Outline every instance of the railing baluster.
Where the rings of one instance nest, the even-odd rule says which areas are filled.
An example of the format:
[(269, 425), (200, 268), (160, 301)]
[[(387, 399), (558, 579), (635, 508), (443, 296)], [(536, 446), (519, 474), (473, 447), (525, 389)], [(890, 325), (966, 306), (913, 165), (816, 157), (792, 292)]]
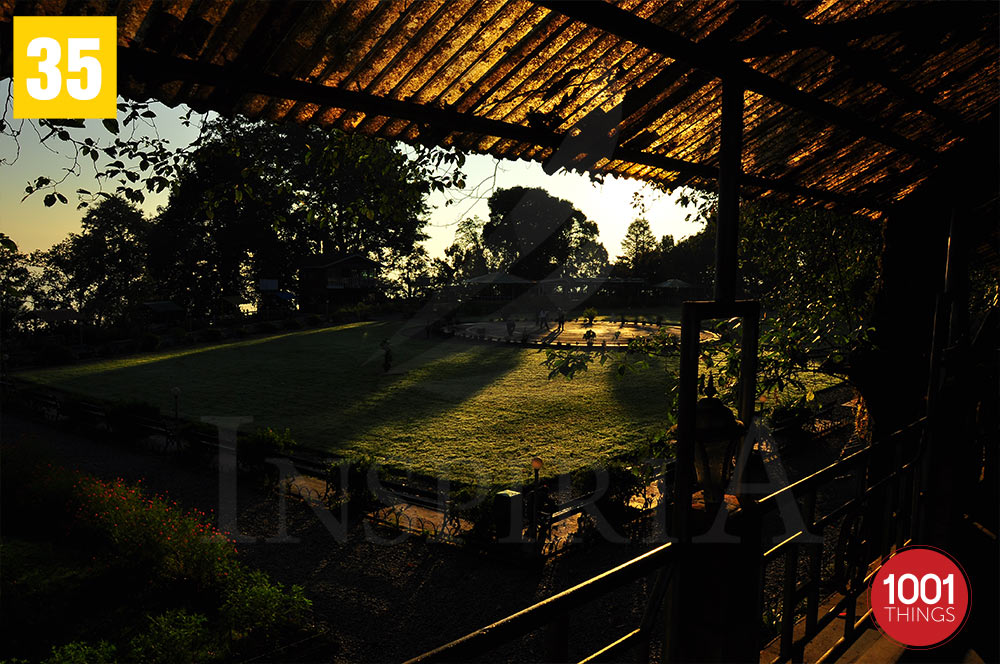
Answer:
[(809, 640), (816, 634), (819, 608), (819, 597), (821, 569), (821, 562), (823, 545), (822, 538), (822, 529), (818, 532), (812, 532), (815, 527), (816, 501), (816, 491), (815, 489), (807, 495), (805, 507), (805, 519), (810, 529), (811, 534), (818, 535), (821, 540), (817, 543), (808, 545), (809, 565), (809, 577), (807, 589), (806, 624), (804, 642)]
[(792, 653), (793, 637), (795, 618), (796, 575), (799, 549), (798, 543), (791, 543), (785, 555), (784, 571), (781, 636), (780, 652), (783, 657), (790, 657)]

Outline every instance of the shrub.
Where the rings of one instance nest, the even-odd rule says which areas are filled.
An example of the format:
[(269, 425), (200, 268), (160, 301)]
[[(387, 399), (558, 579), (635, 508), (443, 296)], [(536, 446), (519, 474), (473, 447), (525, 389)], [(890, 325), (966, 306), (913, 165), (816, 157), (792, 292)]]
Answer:
[(178, 343), (182, 341), (187, 333), (185, 329), (179, 326), (175, 326), (170, 328), (165, 335), (171, 337), (174, 341)]
[(495, 537), (496, 522), (494, 508), (496, 493), (501, 490), (500, 487), (480, 487), (476, 488), (466, 488), (458, 491), (451, 496), (455, 504), (453, 514), (471, 526), (461, 533), (463, 538), (467, 543), (483, 546), (492, 542)]
[(309, 314), (305, 319), (306, 324), (313, 327), (321, 325), (323, 323), (323, 319), (319, 316), (315, 314)]
[(207, 618), (200, 614), (189, 613), (183, 609), (173, 609), (151, 618), (148, 629), (133, 639), (130, 644), (132, 660), (149, 664), (179, 664), (183, 662), (201, 662), (219, 659), (222, 654), (217, 644), (217, 639), (206, 626)]
[(593, 345), (594, 341), (596, 338), (596, 333), (592, 329), (587, 331), (583, 334), (583, 338), (586, 342), (588, 346)]
[(219, 584), (219, 568), (235, 554), (235, 547), (225, 534), (208, 525), (207, 515), (194, 511), (186, 513), (159, 497), (148, 497), (140, 487), (127, 484), (122, 478), (111, 482), (82, 476), (75, 487), (78, 506), (77, 521), (80, 527), (105, 541), (110, 548), (112, 557), (128, 567), (145, 571), (153, 580), (165, 584), (187, 582), (200, 589), (211, 589)]
[(151, 332), (147, 332), (142, 335), (139, 344), (140, 351), (155, 351), (161, 346), (161, 340), (159, 336)]
[[(43, 571), (32, 573), (52, 588), (43, 594), (45, 607), (67, 601), (67, 611), (53, 614), (40, 610), (38, 637), (59, 643), (62, 623), (51, 622), (80, 612), (80, 623), (99, 627), (95, 639), (109, 633), (126, 641), (96, 644), (76, 642), (57, 647), (43, 664), (100, 664), (121, 661), (168, 663), (210, 662), (231, 654), (232, 641), (254, 636), (243, 649), (274, 648), (268, 638), (277, 632), (305, 626), (311, 604), (300, 587), (272, 582), (264, 572), (247, 570), (235, 557), (235, 545), (225, 534), (211, 527), (209, 516), (195, 510), (186, 512), (162, 498), (146, 494), (139, 484), (127, 484), (121, 479), (111, 482), (39, 463), (35, 452), (21, 454), (5, 445), (3, 466), (4, 518), (10, 509), (25, 513), (25, 519), (42, 525), (38, 533), (58, 538), (58, 551), (67, 543), (88, 562), (78, 568), (76, 556), (68, 566), (59, 556), (55, 569), (43, 554), (47, 545), (27, 550), (21, 565), (15, 551), (14, 563), (30, 570), (41, 563)], [(104, 615), (104, 607), (113, 607), (123, 594), (138, 606), (157, 607), (150, 616), (120, 612)], [(96, 587), (104, 597), (93, 608), (88, 601)]]
[(37, 351), (35, 356), (37, 364), (48, 366), (72, 363), (77, 359), (76, 353), (67, 345), (55, 342), (46, 342)]
[[(379, 462), (374, 456), (363, 454), (357, 454), (341, 460), (332, 464), (330, 470), (330, 478), (333, 484), (334, 494), (328, 497), (333, 504), (346, 499), (351, 507), (358, 512), (364, 512), (375, 502), (376, 498), (369, 485), (369, 475), (372, 469), (379, 467)], [(341, 485), (343, 480), (341, 468), (344, 463), (347, 467), (346, 486)]]
[(370, 320), (375, 310), (374, 306), (370, 304), (362, 302), (339, 309), (338, 313), (347, 320), (352, 320), (361, 321)]
[(81, 641), (71, 642), (59, 647), (53, 647), (51, 656), (41, 664), (115, 664), (118, 660), (115, 646), (105, 641), (100, 641), (96, 646)]
[(283, 324), (284, 329), (291, 330), (298, 330), (302, 328), (302, 324), (298, 320), (293, 318), (289, 318), (284, 321)]
[(255, 326), (256, 331), (260, 333), (271, 333), (276, 332), (278, 328), (274, 323), (267, 321), (259, 321)]
[(587, 325), (593, 325), (594, 322), (598, 314), (597, 310), (593, 307), (589, 307), (583, 311), (583, 316), (585, 319)]
[(232, 333), (235, 337), (240, 338), (244, 338), (249, 335), (249, 330), (243, 326), (238, 326), (232, 329)]
[(665, 318), (661, 315), (657, 315), (655, 319), (655, 322), (657, 326), (662, 326), (664, 319)]
[(253, 470), (260, 470), (265, 467), (267, 458), (291, 453), (297, 445), (288, 428), (281, 431), (269, 428), (259, 428), (251, 434), (240, 439), (237, 451), (239, 462)]
[(218, 328), (208, 328), (201, 331), (198, 335), (198, 340), (204, 342), (214, 342), (221, 341), (224, 337), (222, 330)]
[(223, 594), (224, 600), (220, 611), (225, 623), (236, 639), (251, 633), (270, 635), (276, 627), (299, 624), (306, 617), (312, 602), (304, 596), (302, 586), (294, 585), (286, 590), (283, 584), (271, 581), (264, 572), (234, 566), (228, 577)]

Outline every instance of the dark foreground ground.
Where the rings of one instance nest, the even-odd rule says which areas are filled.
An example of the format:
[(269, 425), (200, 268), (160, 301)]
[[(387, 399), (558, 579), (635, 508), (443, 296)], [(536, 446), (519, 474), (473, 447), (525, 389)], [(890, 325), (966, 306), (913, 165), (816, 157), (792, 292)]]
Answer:
[[(278, 495), (248, 481), (239, 482), (236, 503), (240, 556), (245, 563), (262, 568), (278, 581), (303, 585), (314, 604), (315, 619), (328, 631), (328, 637), (295, 648), (305, 662), (400, 662), (515, 612), (652, 548), (655, 543), (613, 544), (604, 542), (531, 564), (478, 553), (414, 536), (378, 529), (364, 522), (348, 529), (346, 539), (331, 533), (307, 504), (289, 498), (283, 505)], [(120, 477), (132, 482), (141, 480), (151, 492), (168, 495), (184, 507), (220, 512), (220, 476), (217, 470), (183, 465), (170, 455), (92, 440), (4, 411), (2, 419), (3, 443), (17, 443), (38, 452), (39, 458), (108, 479)], [(583, 657), (638, 626), (652, 578), (629, 585), (576, 611), (570, 618), (570, 656)], [(790, 480), (816, 469), (838, 455), (844, 439), (837, 436), (789, 460)], [(489, 661), (544, 660), (544, 630), (487, 655)], [(781, 568), (767, 570), (773, 580), (781, 578)], [(280, 657), (261, 652), (260, 662)]]
[[(281, 533), (279, 497), (245, 481), (239, 484), (237, 501), (239, 533), (249, 540), (238, 545), (243, 562), (266, 570), (278, 582), (302, 584), (313, 601), (316, 620), (330, 630), (329, 642), (312, 649), (298, 648), (312, 662), (402, 661), (514, 612), (641, 553), (652, 545), (599, 545), (566, 554), (542, 564), (517, 563), (394, 532), (378, 530), (362, 522), (350, 529), (346, 542), (337, 541), (306, 504), (293, 499), (285, 502), (285, 532), (297, 542), (267, 542)], [(5, 411), (2, 418), (3, 443), (16, 443), (36, 450), (41, 459), (106, 478), (140, 481), (152, 492), (168, 495), (186, 508), (220, 511), (218, 471), (181, 465), (170, 456), (93, 441)], [(632, 629), (642, 615), (646, 581), (583, 608), (571, 621), (573, 652), (595, 649)], [(543, 657), (541, 632), (489, 656), (490, 661), (537, 659)], [(602, 632), (580, 627), (600, 624)], [(259, 661), (270, 661), (266, 652)]]

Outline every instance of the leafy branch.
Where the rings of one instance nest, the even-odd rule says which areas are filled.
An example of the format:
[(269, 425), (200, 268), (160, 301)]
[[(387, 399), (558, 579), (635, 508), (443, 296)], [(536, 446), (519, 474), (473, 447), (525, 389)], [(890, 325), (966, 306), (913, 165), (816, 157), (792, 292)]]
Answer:
[[(14, 157), (0, 162), (5, 165), (13, 165), (20, 158), (22, 134), (29, 129), (34, 132), (39, 144), (64, 160), (59, 175), (40, 175), (25, 185), (23, 201), (33, 196), (41, 196), (45, 207), (70, 203), (62, 188), (71, 176), (81, 176), (88, 167), (99, 188), (94, 192), (81, 188), (75, 189), (79, 208), (85, 208), (97, 201), (119, 195), (134, 203), (142, 203), (147, 193), (159, 193), (168, 188), (183, 163), (184, 155), (200, 146), (203, 135), (187, 146), (172, 146), (169, 140), (158, 135), (155, 122), (157, 113), (145, 102), (125, 101), (117, 105), (121, 122), (116, 119), (101, 120), (107, 134), (99, 136), (81, 119), (54, 119), (22, 120), (16, 126), (0, 119), (0, 135), (10, 139), (15, 146)], [(189, 109), (181, 120), (182, 125), (191, 127), (193, 111)], [(11, 105), (12, 90), (9, 86), (4, 111)]]

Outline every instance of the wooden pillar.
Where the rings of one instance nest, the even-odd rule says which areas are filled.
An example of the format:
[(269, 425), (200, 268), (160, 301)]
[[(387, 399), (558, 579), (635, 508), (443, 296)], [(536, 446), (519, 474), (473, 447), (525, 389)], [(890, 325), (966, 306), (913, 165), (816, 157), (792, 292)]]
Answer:
[(716, 264), (715, 297), (717, 301), (731, 302), (735, 300), (737, 281), (737, 252), (739, 232), (739, 181), (742, 169), (743, 98), (744, 89), (738, 78), (723, 79), (719, 160), (719, 186), (718, 219), (716, 239)]

